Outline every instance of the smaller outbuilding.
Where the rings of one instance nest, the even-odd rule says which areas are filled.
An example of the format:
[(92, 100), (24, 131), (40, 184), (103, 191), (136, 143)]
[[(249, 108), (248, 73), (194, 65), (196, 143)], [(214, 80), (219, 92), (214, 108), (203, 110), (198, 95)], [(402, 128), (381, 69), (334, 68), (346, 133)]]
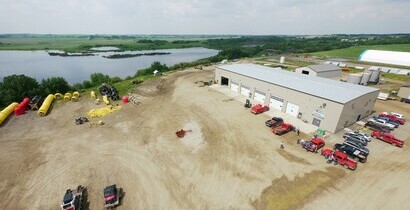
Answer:
[(407, 83), (402, 85), (397, 95), (401, 98), (410, 99), (410, 82)]
[(294, 71), (297, 73), (302, 74), (309, 75), (326, 78), (330, 78), (337, 77), (341, 75), (341, 68), (332, 64), (322, 64), (318, 65), (313, 65), (305, 67), (298, 68)]

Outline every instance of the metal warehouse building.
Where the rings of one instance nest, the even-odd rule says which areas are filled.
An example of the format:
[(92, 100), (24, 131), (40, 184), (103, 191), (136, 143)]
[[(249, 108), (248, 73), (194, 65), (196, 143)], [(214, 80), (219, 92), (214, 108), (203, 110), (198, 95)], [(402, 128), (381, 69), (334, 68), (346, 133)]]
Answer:
[(315, 77), (282, 70), (279, 68), (273, 68), (252, 64), (234, 64), (215, 67), (215, 79), (218, 84), (227, 86), (231, 90), (269, 106), (273, 109), (281, 111), (324, 129), (334, 133), (342, 129), (371, 114), (379, 91), (378, 89), (346, 83), (319, 77)]

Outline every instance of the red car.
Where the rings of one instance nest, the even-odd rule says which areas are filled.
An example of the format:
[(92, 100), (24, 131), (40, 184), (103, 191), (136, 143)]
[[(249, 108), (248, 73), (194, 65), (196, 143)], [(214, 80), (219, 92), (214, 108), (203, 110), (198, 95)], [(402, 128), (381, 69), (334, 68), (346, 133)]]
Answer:
[(259, 114), (269, 110), (269, 106), (263, 106), (260, 104), (258, 104), (256, 105), (251, 108), (251, 112), (254, 114)]
[(310, 141), (308, 141), (303, 144), (302, 147), (306, 149), (306, 151), (315, 152), (316, 154), (317, 150), (318, 150), (325, 146), (325, 141), (321, 138), (314, 138)]
[(371, 135), (373, 137), (391, 144), (394, 146), (401, 147), (403, 147), (404, 143), (405, 142), (399, 139), (395, 138), (393, 134), (386, 132), (377, 131), (373, 131)]
[(334, 161), (336, 165), (337, 163), (343, 166), (347, 169), (355, 170), (357, 167), (357, 162), (349, 158), (348, 157), (346, 154), (340, 151), (335, 151), (329, 148), (327, 148), (322, 150), (321, 154), (327, 158), (325, 159), (327, 159), (332, 156), (333, 156), (333, 161)]
[(293, 125), (292, 125), (288, 123), (282, 123), (281, 125), (276, 127), (272, 127), (272, 132), (278, 135), (282, 135), (288, 133), (288, 132), (293, 130), (294, 129)]
[(402, 125), (405, 124), (405, 119), (401, 118), (398, 118), (397, 116), (390, 114), (385, 113), (381, 113), (380, 115), (379, 113), (379, 117), (386, 117), (390, 119), (390, 120), (398, 123)]

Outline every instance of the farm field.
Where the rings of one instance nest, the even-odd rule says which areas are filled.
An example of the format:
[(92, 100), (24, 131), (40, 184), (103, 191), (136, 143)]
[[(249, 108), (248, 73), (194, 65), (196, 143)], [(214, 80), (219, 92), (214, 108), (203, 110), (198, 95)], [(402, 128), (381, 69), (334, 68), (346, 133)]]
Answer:
[[(214, 67), (207, 67), (202, 70), (188, 69), (149, 80), (133, 90), (141, 101), (140, 105), (125, 104), (123, 108), (103, 118), (104, 126), (75, 125), (74, 117), (85, 115), (90, 109), (101, 107), (85, 94), (78, 103), (57, 101), (49, 114), (41, 119), (34, 111), (18, 117), (12, 117), (0, 127), (0, 209), (57, 209), (66, 189), (82, 185), (87, 186), (88, 198), (86, 209), (103, 209), (103, 187), (114, 183), (123, 188), (125, 195), (119, 209), (129, 210), (186, 209), (337, 209), (410, 209), (407, 199), (410, 195), (408, 175), (410, 171), (410, 158), (409, 147), (397, 148), (378, 140), (368, 143), (371, 154), (365, 164), (360, 164), (354, 172), (339, 166), (330, 165), (318, 154), (308, 153), (296, 144), (297, 134), (293, 132), (280, 136), (274, 135), (264, 124), (265, 120), (272, 117), (264, 114), (254, 115), (244, 108), (242, 103), (216, 90), (217, 87), (200, 86), (196, 81), (213, 79)], [(381, 102), (377, 101), (375, 112), (395, 111), (410, 117), (409, 105), (393, 101)], [(399, 128), (397, 135), (408, 143), (410, 138), (410, 122)], [(339, 132), (326, 139), (327, 148), (343, 140)], [(182, 128), (191, 130), (184, 138), (178, 139), (174, 133)], [(279, 149), (281, 140), (286, 145), (284, 150)], [(311, 135), (302, 133), (302, 138), (309, 139)]]

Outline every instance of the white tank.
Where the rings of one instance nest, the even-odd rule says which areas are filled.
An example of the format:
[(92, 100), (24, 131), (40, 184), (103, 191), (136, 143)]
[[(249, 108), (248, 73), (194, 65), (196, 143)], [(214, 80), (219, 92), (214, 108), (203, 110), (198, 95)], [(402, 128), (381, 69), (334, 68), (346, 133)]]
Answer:
[(347, 81), (348, 83), (359, 84), (360, 84), (360, 83), (362, 79), (362, 75), (360, 74), (350, 74), (349, 76), (348, 74)]
[(364, 74), (363, 72), (362, 78), (360, 83), (361, 85), (365, 85), (365, 86), (367, 85), (370, 78), (371, 74), (370, 72), (365, 72)]
[(285, 57), (283, 56), (281, 57), (280, 58), (280, 62), (282, 65), (285, 61)]
[(378, 68), (370, 68), (369, 71), (371, 74), (368, 82), (377, 83), (378, 83), (380, 75), (380, 69)]

